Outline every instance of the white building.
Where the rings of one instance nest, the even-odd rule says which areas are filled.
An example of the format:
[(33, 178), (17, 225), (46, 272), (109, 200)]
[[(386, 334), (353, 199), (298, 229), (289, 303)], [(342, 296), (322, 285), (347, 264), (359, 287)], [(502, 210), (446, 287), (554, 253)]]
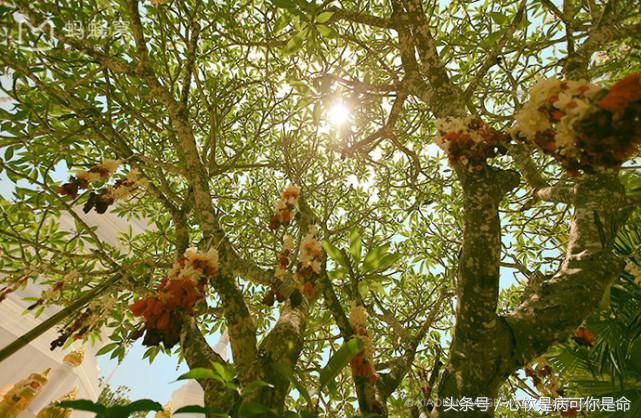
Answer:
[[(87, 399), (95, 401), (98, 397), (101, 390), (99, 386), (99, 369), (97, 365), (95, 354), (102, 344), (92, 347), (87, 345), (83, 363), (77, 368), (65, 368), (63, 358), (71, 350), (63, 351), (59, 349), (50, 351), (50, 343), (58, 337), (57, 328), (54, 327), (37, 338), (12, 356), (0, 363), (0, 390), (7, 385), (13, 384), (31, 374), (51, 368), (50, 380), (20, 418), (33, 418), (38, 411), (50, 402), (58, 399), (74, 387), (78, 388), (77, 399)], [(5, 346), (34, 327), (57, 311), (57, 307), (47, 307), (37, 319), (30, 312), (26, 312), (26, 307), (33, 302), (24, 302), (23, 297), (39, 297), (43, 289), (30, 283), (25, 290), (11, 294), (0, 304), (0, 348)], [(131, 228), (134, 235), (142, 232), (150, 227), (143, 221), (123, 219), (111, 213), (100, 215), (92, 211), (86, 215), (79, 209), (78, 213), (90, 226), (98, 226), (96, 233), (101, 240), (115, 247), (119, 246), (118, 238), (121, 232), (126, 232)], [(184, 405), (203, 405), (203, 391), (193, 379), (172, 393), (171, 404), (174, 411)], [(226, 332), (214, 348), (223, 358), (227, 358), (228, 337)], [(72, 230), (74, 226), (73, 218), (64, 214), (61, 219), (61, 229)], [(203, 414), (179, 414), (181, 418), (202, 418)], [(94, 414), (75, 411), (73, 417), (90, 417)], [(79, 347), (76, 343), (71, 349)]]

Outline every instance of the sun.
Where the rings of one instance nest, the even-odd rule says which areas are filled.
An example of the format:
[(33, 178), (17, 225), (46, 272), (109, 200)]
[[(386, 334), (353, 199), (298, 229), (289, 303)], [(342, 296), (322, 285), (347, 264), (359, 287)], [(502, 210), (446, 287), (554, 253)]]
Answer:
[(332, 105), (327, 114), (327, 116), (329, 123), (335, 126), (339, 127), (345, 124), (349, 120), (351, 112), (350, 108), (346, 104), (342, 102), (337, 102)]

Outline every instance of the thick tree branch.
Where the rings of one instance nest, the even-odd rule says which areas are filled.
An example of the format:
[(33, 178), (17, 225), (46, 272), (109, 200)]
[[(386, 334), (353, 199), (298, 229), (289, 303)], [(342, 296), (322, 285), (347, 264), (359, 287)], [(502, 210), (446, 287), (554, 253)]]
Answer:
[[(183, 321), (183, 326), (181, 332), (181, 352), (187, 363), (190, 369), (199, 368), (206, 368), (210, 369), (214, 363), (222, 364), (226, 364), (225, 360), (220, 357), (210, 346), (205, 339), (202, 333), (196, 324), (194, 318), (186, 317)], [(236, 392), (225, 387), (223, 383), (213, 379), (199, 379), (198, 382), (201, 386), (205, 394), (205, 407), (226, 411), (229, 411), (236, 400)]]
[(629, 216), (630, 208), (625, 205), (626, 199), (623, 188), (614, 174), (599, 174), (586, 176), (578, 181), (575, 192), (575, 212), (565, 259), (558, 273), (539, 284), (540, 288), (531, 292), (531, 296), (506, 318), (514, 335), (515, 340), (512, 368), (519, 367), (554, 343), (564, 340), (598, 304), (605, 290), (621, 272), (624, 263), (611, 253), (618, 230)]
[[(458, 265), (456, 317), (455, 334), (451, 344), (449, 361), (440, 384), (439, 395), (441, 399), (448, 396), (459, 398), (463, 396), (477, 396), (481, 392), (490, 397), (496, 396), (499, 383), (487, 384), (501, 367), (501, 351), (506, 341), (506, 333), (497, 316), (497, 307), (499, 291), (499, 275), (501, 243), (501, 230), (498, 211), (500, 203), (506, 194), (518, 185), (519, 176), (514, 172), (498, 170), (488, 166), (482, 172), (472, 172), (463, 167), (457, 167), (457, 173), (463, 189), (464, 226), (463, 233), (463, 246)], [(441, 411), (441, 416), (454, 416), (451, 411)]]

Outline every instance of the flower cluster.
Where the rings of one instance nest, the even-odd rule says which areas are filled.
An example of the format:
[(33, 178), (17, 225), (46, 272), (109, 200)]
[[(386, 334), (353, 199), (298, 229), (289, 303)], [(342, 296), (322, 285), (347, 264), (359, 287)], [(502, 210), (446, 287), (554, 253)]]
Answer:
[(516, 124), (513, 128), (513, 133), (524, 137), (535, 144), (545, 153), (558, 160), (570, 175), (576, 175), (580, 171), (593, 172), (596, 167), (617, 168), (635, 152), (637, 144), (641, 143), (641, 122), (638, 117), (641, 112), (641, 73), (635, 73), (618, 82), (609, 89), (583, 81), (562, 81), (556, 78), (541, 80), (532, 87), (528, 101), (515, 117)]
[(286, 275), (290, 262), (290, 256), (294, 246), (293, 238), (289, 235), (285, 235), (283, 238), (283, 247), (278, 256), (275, 271), (275, 276), (270, 289), (263, 299), (264, 305), (272, 306), (275, 300), (282, 302), (286, 299), (279, 289)]
[(496, 130), (476, 117), (469, 116), (462, 118), (454, 118), (450, 117), (436, 120), (437, 135), (436, 140), (437, 145), (445, 151), (451, 164), (461, 164), (469, 167), (474, 170), (479, 171), (483, 169), (486, 159), (506, 152), (505, 145), (509, 140), (509, 136)]
[(82, 170), (75, 173), (75, 176), (71, 176), (68, 182), (62, 185), (58, 189), (59, 193), (62, 195), (68, 196), (74, 199), (76, 198), (80, 189), (87, 189), (91, 183), (94, 183), (111, 177), (116, 171), (120, 165), (120, 161), (111, 159), (105, 159), (102, 163), (95, 165), (90, 170)]
[(323, 252), (321, 244), (316, 238), (317, 225), (310, 225), (306, 233), (301, 240), (299, 248), (297, 270), (294, 276), (294, 280), (297, 287), (300, 292), (309, 299), (312, 299), (315, 295), (314, 283), (316, 278), (321, 272), (321, 261), (323, 256)]
[(0, 303), (4, 300), (13, 292), (17, 289), (25, 285), (29, 279), (33, 277), (37, 278), (40, 272), (39, 268), (35, 267), (27, 266), (23, 271), (21, 275), (16, 278), (11, 278), (8, 284), (3, 286), (0, 290)]
[(296, 185), (290, 183), (281, 193), (280, 198), (270, 218), (269, 227), (272, 230), (276, 230), (282, 225), (288, 225), (294, 215), (300, 194), (300, 188)]
[[(114, 184), (103, 187), (96, 191), (91, 191), (88, 199), (83, 208), (84, 213), (88, 213), (91, 209), (95, 209), (98, 214), (105, 213), (109, 206), (116, 201), (126, 198), (137, 189), (147, 187), (148, 181), (142, 177), (137, 169), (132, 169), (124, 178), (116, 180)], [(68, 182), (59, 187), (58, 191), (61, 195), (70, 197), (73, 199), (77, 198), (79, 191), (84, 189), (88, 189), (93, 186), (98, 182), (109, 178), (114, 175), (120, 164), (119, 160), (107, 159), (101, 163), (90, 168), (92, 169), (76, 172), (75, 175), (70, 177)]]
[(533, 384), (542, 396), (545, 396), (555, 398), (563, 395), (560, 383), (552, 368), (548, 365), (544, 359), (540, 357), (535, 360), (536, 362), (535, 367), (526, 367), (524, 370), (526, 376), (531, 378)]
[(117, 201), (129, 197), (136, 189), (145, 187), (149, 184), (145, 178), (141, 177), (137, 169), (132, 169), (125, 178), (117, 180), (113, 186), (108, 186), (102, 189), (98, 193), (91, 192), (88, 199), (83, 208), (84, 213), (88, 213), (93, 207), (100, 214), (104, 213), (110, 205)]
[(349, 315), (349, 322), (355, 337), (359, 339), (363, 342), (363, 349), (360, 353), (353, 357), (350, 363), (353, 376), (356, 377), (367, 378), (372, 385), (376, 382), (377, 378), (374, 366), (373, 356), (374, 351), (369, 332), (367, 329), (367, 322), (368, 314), (363, 306), (353, 303)]
[(95, 300), (89, 304), (86, 308), (61, 330), (57, 339), (51, 342), (50, 347), (52, 351), (58, 347), (62, 347), (70, 337), (76, 340), (83, 339), (98, 327), (100, 321), (104, 319), (108, 312), (112, 309), (116, 302), (115, 298), (110, 296), (102, 300)]
[(27, 310), (32, 310), (36, 308), (49, 302), (53, 301), (61, 296), (64, 288), (65, 283), (64, 280), (56, 282), (53, 286), (51, 286), (47, 289), (42, 291), (39, 299), (31, 305), (27, 307)]
[(183, 315), (193, 315), (196, 303), (205, 299), (205, 289), (209, 277), (216, 275), (218, 267), (218, 252), (214, 249), (210, 249), (207, 253), (203, 253), (194, 248), (189, 248), (184, 254), (173, 266), (166, 277), (162, 279), (156, 290), (150, 295), (134, 303), (129, 307), (134, 316), (143, 316), (145, 321), (144, 327), (145, 335), (143, 345), (154, 346), (163, 342), (166, 347), (170, 348), (178, 342)]

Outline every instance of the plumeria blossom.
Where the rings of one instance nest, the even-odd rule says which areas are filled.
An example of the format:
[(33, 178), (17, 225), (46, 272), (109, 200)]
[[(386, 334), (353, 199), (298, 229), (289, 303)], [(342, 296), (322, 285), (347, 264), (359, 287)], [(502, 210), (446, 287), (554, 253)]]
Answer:
[(113, 186), (108, 186), (97, 192), (91, 192), (89, 198), (83, 208), (83, 212), (87, 213), (93, 208), (100, 214), (104, 213), (114, 202), (125, 199), (138, 189), (147, 187), (148, 182), (145, 178), (141, 177), (138, 170), (134, 168), (127, 174), (125, 178), (117, 180)]
[(277, 257), (277, 261), (274, 273), (274, 280), (272, 283), (271, 288), (265, 296), (262, 301), (264, 305), (272, 306), (275, 300), (282, 302), (286, 299), (279, 289), (286, 275), (290, 262), (290, 256), (294, 246), (294, 239), (289, 235), (284, 235), (283, 240), (283, 246)]
[(323, 251), (321, 243), (316, 239), (317, 225), (310, 225), (305, 235), (301, 240), (299, 248), (297, 270), (294, 279), (301, 293), (309, 299), (313, 298), (315, 294), (314, 282), (316, 278), (321, 272), (321, 262), (323, 255)]
[(353, 358), (350, 362), (353, 376), (367, 378), (372, 385), (376, 382), (377, 378), (374, 366), (373, 357), (374, 351), (370, 335), (367, 329), (367, 321), (368, 315), (366, 309), (361, 305), (352, 302), (349, 317), (349, 322), (355, 337), (362, 341), (363, 345), (363, 350)]
[(531, 378), (533, 384), (537, 390), (542, 396), (546, 396), (554, 398), (558, 397), (561, 389), (560, 383), (551, 366), (548, 365), (544, 358), (540, 357), (535, 360), (535, 367), (526, 367), (524, 370), (526, 376)]
[(145, 319), (144, 331), (146, 331), (143, 344), (150, 346), (159, 345), (162, 341), (168, 349), (178, 342), (183, 315), (193, 315), (195, 305), (200, 301), (204, 300), (206, 287), (209, 278), (216, 275), (218, 271), (219, 256), (217, 250), (213, 248), (204, 253), (194, 247), (187, 249), (184, 254), (172, 267), (165, 278), (163, 278), (157, 288), (147, 297), (139, 300), (131, 305), (130, 309), (134, 316), (141, 316)]
[(288, 225), (294, 215), (300, 196), (300, 188), (294, 184), (289, 184), (281, 193), (280, 198), (270, 218), (269, 227), (271, 230), (275, 230), (282, 225)]
[(116, 201), (124, 199), (130, 196), (136, 189), (148, 187), (148, 180), (141, 176), (138, 169), (134, 168), (127, 174), (125, 178), (117, 181), (112, 188), (109, 188), (109, 197)]
[(83, 170), (76, 173), (75, 175), (77, 179), (90, 183), (92, 183), (104, 179), (108, 178), (114, 174), (117, 170), (121, 164), (119, 160), (109, 159), (105, 159), (102, 163), (96, 165), (87, 171)]
[(57, 282), (52, 286), (47, 289), (42, 291), (39, 299), (35, 302), (27, 307), (27, 310), (32, 310), (40, 306), (45, 304), (50, 303), (61, 297), (64, 289), (65, 281), (63, 280)]
[(87, 189), (91, 184), (110, 177), (114, 174), (120, 165), (120, 160), (107, 159), (87, 170), (82, 170), (75, 173), (75, 175), (70, 177), (68, 182), (62, 185), (58, 189), (59, 193), (63, 195), (68, 196), (74, 199), (76, 198), (80, 189)]
[(556, 159), (567, 169), (569, 174), (576, 175), (578, 171), (591, 172), (597, 167), (617, 168), (635, 152), (637, 144), (641, 143), (641, 122), (637, 119), (641, 109), (641, 74), (635, 73), (618, 82), (609, 89), (582, 80), (576, 81), (570, 80), (564, 81), (554, 78), (539, 81), (531, 89), (528, 101), (515, 117), (515, 124), (512, 130), (514, 135), (524, 137), (535, 144), (545, 153)]
[(4, 300), (13, 292), (17, 289), (23, 286), (27, 283), (30, 278), (37, 280), (42, 269), (38, 266), (27, 266), (18, 277), (10, 279), (8, 284), (0, 288), (0, 303)]
[(93, 331), (97, 328), (99, 324), (105, 317), (117, 302), (116, 297), (109, 296), (102, 299), (93, 301), (70, 323), (59, 332), (59, 337), (50, 343), (50, 349), (53, 350), (58, 347), (62, 347), (69, 338), (76, 340), (84, 339)]
[[(135, 190), (147, 187), (148, 181), (140, 175), (138, 169), (134, 168), (126, 174), (124, 178), (116, 180), (113, 185), (107, 185), (90, 193), (88, 199), (83, 208), (84, 213), (88, 213), (91, 209), (95, 209), (97, 213), (102, 214), (115, 202), (129, 197)], [(80, 190), (87, 189), (96, 186), (97, 182), (112, 177), (120, 166), (120, 161), (111, 159), (107, 159), (88, 170), (79, 171), (69, 178), (69, 181), (58, 188), (58, 192), (63, 196), (67, 196), (73, 199), (77, 198)]]
[(450, 117), (436, 120), (437, 131), (436, 144), (445, 151), (451, 164), (461, 164), (477, 171), (482, 170), (487, 159), (506, 152), (505, 145), (509, 139), (508, 135), (497, 131), (478, 118), (471, 116), (460, 118)]

